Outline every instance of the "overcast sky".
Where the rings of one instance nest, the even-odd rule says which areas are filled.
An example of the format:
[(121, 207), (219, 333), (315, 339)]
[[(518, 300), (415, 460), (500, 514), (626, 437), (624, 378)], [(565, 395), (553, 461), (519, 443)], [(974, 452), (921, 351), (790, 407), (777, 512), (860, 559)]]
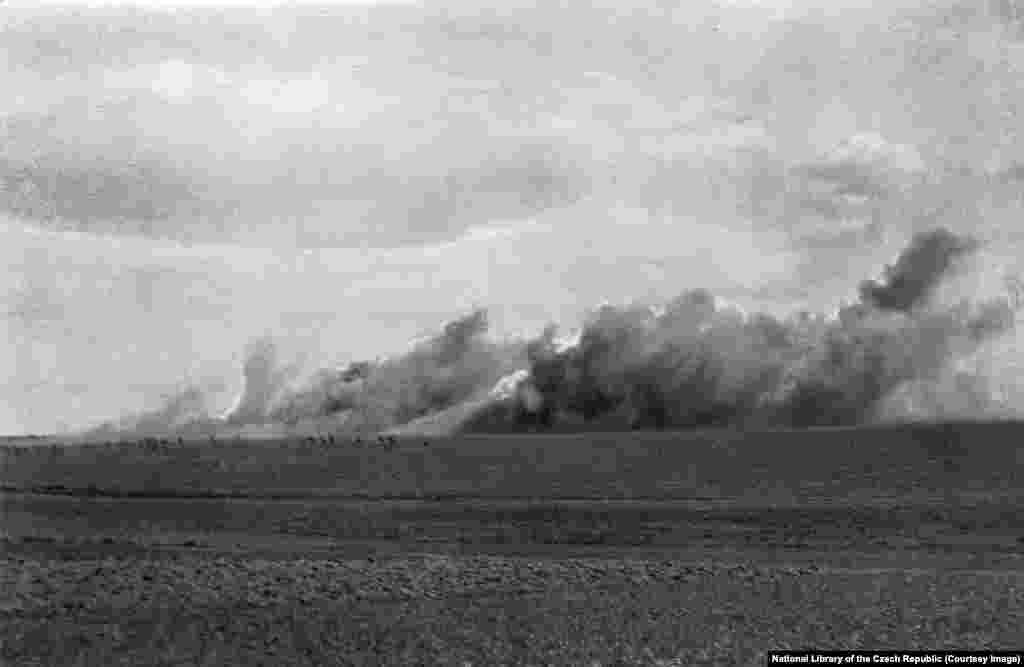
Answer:
[(6, 384), (0, 387), (0, 433), (77, 426), (149, 404), (183, 381), (235, 376), (245, 342), (267, 331), (325, 362), (395, 352), (410, 338), (473, 305), (491, 306), (498, 333), (534, 331), (549, 319), (569, 323), (602, 299), (665, 299), (688, 287), (708, 287), (749, 306), (828, 308), (890, 260), (914, 230), (942, 224), (992, 239), (1000, 262), (1019, 256), (1021, 66), (1024, 62), (1021, 27), (1009, 1), (897, 3), (701, 2), (478, 2), (366, 3), (178, 2), (174, 12), (167, 3), (9, 2), (0, 5), (0, 219), (2, 246)]
[(55, 7), (122, 7), (129, 6), (168, 11), (172, 11), (179, 8), (207, 8), (212, 7), (231, 8), (254, 8), (277, 7), (292, 5), (342, 6), (382, 4), (411, 4), (419, 0), (321, 0), (314, 2), (306, 0), (134, 0), (5, 0), (12, 6), (23, 8), (36, 8), (44, 6)]

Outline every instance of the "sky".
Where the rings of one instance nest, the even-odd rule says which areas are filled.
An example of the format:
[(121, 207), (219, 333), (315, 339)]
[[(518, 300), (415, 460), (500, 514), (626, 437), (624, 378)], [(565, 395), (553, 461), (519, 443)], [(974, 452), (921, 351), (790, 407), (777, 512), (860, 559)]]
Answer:
[(202, 2), (62, 3), (9, 1), (0, 5), (0, 207), (3, 327), (0, 433), (48, 432), (80, 427), (152, 405), (190, 381), (237, 384), (244, 345), (264, 333), (277, 336), (285, 349), (323, 364), (396, 353), (414, 337), (477, 305), (490, 307), (496, 335), (532, 334), (550, 320), (570, 325), (601, 300), (668, 299), (684, 288), (707, 287), (736, 302), (775, 312), (830, 309), (893, 258), (914, 231), (942, 225), (989, 240), (990, 263), (1013, 268), (1019, 256), (1022, 161), (1019, 72), (1024, 60), (1024, 33), (1011, 0), (869, 3), (646, 1), (343, 3)]
[(386, 4), (410, 4), (418, 0), (321, 0), (314, 2), (306, 0), (136, 0), (7, 0), (12, 6), (29, 7), (51, 6), (62, 7), (91, 7), (130, 6), (161, 10), (184, 8), (202, 8), (217, 7), (258, 8), (302, 5), (339, 6)]

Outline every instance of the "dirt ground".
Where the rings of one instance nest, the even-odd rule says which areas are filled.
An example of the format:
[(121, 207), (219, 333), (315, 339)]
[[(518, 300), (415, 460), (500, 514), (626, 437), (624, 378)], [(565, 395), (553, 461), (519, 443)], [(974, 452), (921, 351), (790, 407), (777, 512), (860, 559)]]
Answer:
[[(461, 490), (477, 483), (478, 497), (400, 497), (383, 476), (368, 478), (380, 497), (358, 498), (342, 493), (399, 452), (329, 452), (239, 444), (220, 450), (145, 451), (131, 448), (9, 454), (0, 507), (0, 663), (14, 665), (624, 665), (760, 664), (765, 650), (784, 648), (935, 649), (1019, 649), (1024, 632), (1024, 513), (1019, 513), (1016, 462), (1024, 429), (1003, 429), (986, 440), (961, 433), (928, 443), (917, 432), (859, 439), (847, 432), (818, 433), (816, 459), (791, 459), (801, 475), (765, 475), (785, 466), (764, 454), (765, 437), (638, 439), (642, 448), (668, 451), (655, 462), (627, 449), (637, 443), (568, 438), (563, 450), (539, 455), (533, 442), (470, 442), (405, 443), (402, 485)], [(594, 482), (614, 463), (623, 466), (619, 481), (663, 493), (647, 499), (538, 497), (534, 492), (549, 475), (549, 463), (568, 460), (594, 462)], [(282, 488), (297, 489), (305, 471), (317, 470), (306, 497), (274, 498), (255, 484), (268, 478), (270, 464)], [(169, 485), (195, 455), (208, 461), (195, 486)], [(233, 468), (239, 499), (201, 492), (224, 488)], [(765, 493), (728, 492), (758, 474)], [(164, 470), (164, 484), (148, 485), (135, 473)], [(697, 484), (658, 487), (682, 470)], [(520, 498), (505, 493), (508, 478), (526, 480)], [(580, 464), (562, 485), (583, 488)], [(717, 479), (717, 494), (700, 479)]]

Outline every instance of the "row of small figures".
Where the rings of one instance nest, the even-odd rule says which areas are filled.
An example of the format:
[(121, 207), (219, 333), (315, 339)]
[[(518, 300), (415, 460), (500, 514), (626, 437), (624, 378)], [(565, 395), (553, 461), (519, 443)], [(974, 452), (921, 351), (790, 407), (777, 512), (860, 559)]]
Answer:
[[(312, 445), (333, 446), (337, 444), (337, 440), (334, 434), (329, 434), (325, 436), (309, 436), (304, 439), (307, 444)], [(392, 435), (378, 435), (376, 439), (376, 444), (386, 449), (391, 450), (397, 445), (398, 439)], [(372, 444), (368, 441), (364, 441), (361, 436), (357, 436), (350, 441), (353, 447), (360, 447)], [(424, 446), (429, 446), (428, 442), (424, 441)]]
[[(173, 440), (168, 438), (148, 437), (135, 441), (136, 445), (143, 449), (155, 452), (163, 450), (169, 450), (175, 443), (179, 447), (186, 445), (183, 437), (179, 436)], [(339, 442), (334, 434), (317, 436), (306, 436), (303, 441), (307, 444), (314, 446), (318, 444), (327, 447), (334, 446)], [(398, 444), (398, 437), (391, 435), (377, 435), (376, 444), (384, 449), (391, 450)], [(34, 451), (39, 451), (41, 447), (13, 447), (3, 448), (14, 457)], [(351, 445), (355, 447), (371, 446), (373, 442), (363, 439), (360, 435), (350, 440)], [(107, 441), (99, 445), (105, 448), (110, 448), (121, 445), (127, 444), (123, 441)], [(63, 447), (59, 445), (52, 445), (47, 448), (51, 456), (56, 456)], [(217, 444), (218, 440), (215, 435), (209, 435), (208, 439), (210, 444)], [(425, 448), (430, 446), (429, 441), (424, 440), (422, 444)]]

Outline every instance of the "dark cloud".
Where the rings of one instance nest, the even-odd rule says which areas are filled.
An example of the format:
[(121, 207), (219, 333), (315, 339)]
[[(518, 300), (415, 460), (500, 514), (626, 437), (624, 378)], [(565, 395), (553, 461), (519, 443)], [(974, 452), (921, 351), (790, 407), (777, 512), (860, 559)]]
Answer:
[(152, 158), (104, 165), (94, 158), (76, 164), (67, 156), (49, 154), (26, 162), (0, 158), (0, 208), (19, 217), (41, 221), (69, 221), (93, 228), (109, 224), (111, 233), (119, 231), (118, 224), (129, 227), (133, 224), (165, 221), (195, 207), (199, 201), (187, 176), (169, 165)]
[[(7, 196), (6, 211), (40, 221), (78, 219), (86, 228), (178, 238), (320, 245), (420, 243), (455, 236), (474, 221), (527, 216), (590, 196), (673, 208), (682, 215), (702, 211), (693, 195), (709, 176), (708, 159), (725, 159), (764, 140), (782, 164), (794, 164), (785, 187), (796, 190), (781, 211), (762, 199), (778, 199), (778, 182), (745, 191), (743, 183), (763, 165), (732, 164), (714, 184), (714, 198), (800, 228), (802, 213), (834, 220), (867, 215), (894, 196), (901, 155), (892, 147), (921, 147), (950, 156), (961, 148), (934, 135), (967, 136), (977, 128), (939, 102), (955, 92), (902, 51), (903, 33), (892, 35), (888, 25), (934, 25), (945, 9), (845, 7), (840, 21), (793, 8), (791, 21), (766, 20), (776, 9), (662, 2), (625, 11), (610, 3), (579, 5), (445, 3), (440, 6), (298, 6), (256, 11), (209, 8), (172, 12), (125, 7), (18, 10), (0, 35), (12, 74), (10, 99), (22, 99), (2, 134), (10, 186), (32, 191)], [(326, 107), (297, 113), (267, 110), (275, 105), (291, 108), (311, 76), (326, 85)], [(946, 58), (965, 71), (980, 57), (966, 39), (945, 44)], [(785, 155), (803, 134), (834, 154), (807, 162)], [(986, 129), (1002, 128), (995, 116), (1014, 102), (1007, 93), (1000, 104), (985, 106)], [(699, 154), (704, 174), (687, 174), (679, 166)], [(901, 90), (930, 102), (910, 106), (887, 91)], [(705, 109), (733, 106), (738, 123)], [(993, 60), (985, 69), (1002, 84), (1007, 74)], [(644, 137), (652, 126), (663, 130), (656, 142)], [(901, 49), (864, 48), (875, 40)], [(888, 140), (842, 142), (877, 134)], [(975, 12), (970, 29), (984, 28)], [(114, 225), (106, 217), (136, 220)]]

